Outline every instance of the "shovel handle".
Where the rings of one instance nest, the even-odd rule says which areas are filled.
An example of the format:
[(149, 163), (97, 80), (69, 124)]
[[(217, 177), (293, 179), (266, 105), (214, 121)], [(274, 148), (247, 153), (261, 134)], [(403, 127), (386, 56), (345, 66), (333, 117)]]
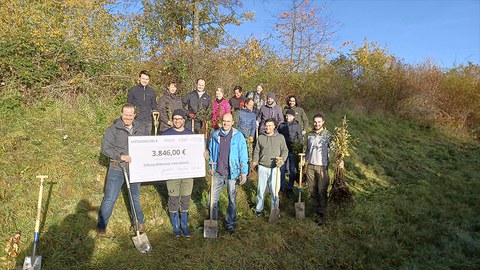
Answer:
[(213, 168), (216, 163), (217, 162), (209, 162), (209, 165), (211, 165), (211, 183), (210, 200), (210, 212), (209, 210), (210, 216), (210, 221), (214, 220), (213, 219), (213, 198), (214, 186), (213, 188), (214, 180), (214, 175), (213, 177), (214, 172), (214, 168)]
[(39, 175), (35, 177), (38, 179), (40, 179), (40, 186), (38, 200), (37, 209), (37, 213), (35, 227), (35, 233), (38, 233), (40, 228), (40, 221), (41, 213), (42, 201), (43, 189), (44, 179), (46, 179), (49, 177), (46, 175)]
[(159, 120), (159, 114), (160, 116), (159, 112), (152, 112), (154, 122), (154, 126), (155, 130), (154, 129), (154, 134), (157, 135), (157, 132), (159, 123), (158, 118)]
[(300, 191), (302, 186), (303, 171), (303, 167), (305, 163), (304, 159), (305, 155), (305, 153), (300, 153), (298, 154), (300, 158), (299, 166), (300, 164), (300, 171), (299, 179)]

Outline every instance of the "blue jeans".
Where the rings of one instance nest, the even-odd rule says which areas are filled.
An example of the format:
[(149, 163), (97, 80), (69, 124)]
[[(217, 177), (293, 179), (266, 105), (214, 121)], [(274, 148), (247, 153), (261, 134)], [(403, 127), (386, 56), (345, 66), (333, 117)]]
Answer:
[(213, 220), (218, 220), (218, 204), (223, 186), (226, 185), (227, 187), (229, 204), (228, 205), (226, 216), (226, 225), (227, 229), (235, 229), (236, 221), (236, 202), (237, 184), (236, 179), (230, 179), (226, 176), (221, 176), (216, 171), (213, 175), (213, 192), (214, 190), (213, 199)]
[[(289, 189), (293, 189), (295, 180), (296, 180), (297, 174), (297, 169), (298, 165), (297, 161), (296, 154), (292, 152), (289, 152), (287, 158), (287, 159), (281, 168), (281, 190)], [(288, 165), (289, 173), (289, 182), (287, 186), (286, 179), (286, 169)]]
[[(97, 227), (102, 230), (106, 229), (108, 222), (113, 210), (114, 205), (117, 199), (124, 181), (124, 176), (123, 172), (118, 165), (113, 165), (111, 163), (108, 171), (106, 184), (105, 189), (105, 194), (101, 204), (100, 209), (98, 216), (98, 223)], [(140, 183), (131, 183), (130, 186), (132, 196), (139, 224), (144, 224), (144, 216), (140, 206)]]
[(277, 169), (277, 167), (272, 168), (261, 166), (263, 165), (258, 165), (258, 180), (257, 195), (257, 199), (256, 212), (262, 212), (264, 209), (264, 201), (265, 191), (268, 185), (272, 200), (271, 201), (271, 207), (273, 210), (275, 203), (278, 199), (275, 195)]

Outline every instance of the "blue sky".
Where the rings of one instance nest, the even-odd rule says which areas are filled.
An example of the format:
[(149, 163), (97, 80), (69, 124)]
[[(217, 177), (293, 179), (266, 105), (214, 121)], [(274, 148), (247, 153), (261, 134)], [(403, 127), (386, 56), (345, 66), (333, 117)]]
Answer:
[[(335, 48), (346, 41), (352, 41), (357, 47), (362, 45), (365, 38), (387, 48), (388, 53), (392, 54), (410, 64), (415, 64), (424, 62), (428, 59), (438, 66), (449, 68), (470, 61), (476, 64), (480, 64), (480, 0), (346, 0), (320, 1), (310, 0), (315, 4), (320, 5), (327, 3), (327, 8), (322, 14), (339, 23), (336, 34)], [(244, 0), (244, 10), (255, 11), (255, 22), (248, 22), (238, 27), (232, 26), (228, 27), (227, 31), (238, 38), (247, 38), (251, 35), (261, 39), (268, 37), (273, 31), (274, 25), (280, 12), (288, 9), (291, 4), (291, 0)], [(347, 53), (351, 47), (343, 48), (343, 52)]]

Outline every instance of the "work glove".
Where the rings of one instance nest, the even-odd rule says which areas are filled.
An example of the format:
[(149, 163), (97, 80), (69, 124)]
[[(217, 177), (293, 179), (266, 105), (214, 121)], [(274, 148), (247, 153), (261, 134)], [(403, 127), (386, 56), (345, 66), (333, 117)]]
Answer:
[(284, 163), (283, 159), (281, 158), (277, 158), (276, 161), (276, 165), (277, 167), (281, 167)]
[(189, 118), (194, 119), (196, 118), (196, 115), (194, 113), (190, 113), (188, 114)]
[(241, 185), (245, 184), (245, 183), (247, 179), (247, 175), (245, 174), (241, 174), (240, 180), (239, 184)]
[(251, 144), (252, 142), (253, 144), (254, 138), (250, 136), (248, 139), (248, 140)]
[(306, 134), (306, 130), (302, 130), (302, 135), (304, 136)]

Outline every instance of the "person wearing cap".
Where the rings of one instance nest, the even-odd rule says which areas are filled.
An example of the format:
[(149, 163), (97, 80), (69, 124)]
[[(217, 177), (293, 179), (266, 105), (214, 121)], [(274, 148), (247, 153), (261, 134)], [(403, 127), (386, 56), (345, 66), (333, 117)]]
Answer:
[(283, 112), (285, 116), (287, 110), (290, 109), (294, 110), (295, 114), (295, 118), (298, 122), (300, 125), (302, 129), (302, 135), (305, 135), (309, 127), (308, 122), (308, 118), (303, 108), (300, 107), (297, 97), (294, 95), (289, 95), (286, 100), (286, 102), (287, 106), (285, 107)]
[(265, 121), (268, 119), (272, 119), (276, 121), (276, 125), (277, 125), (285, 120), (284, 119), (282, 112), (280, 108), (276, 103), (275, 101), (276, 97), (274, 93), (272, 92), (271, 92), (267, 94), (267, 100), (266, 104), (261, 107), (259, 112), (258, 113), (257, 118), (257, 122), (259, 125), (259, 131), (260, 133), (264, 131), (265, 129), (264, 124), (265, 126)]
[(198, 133), (201, 128), (203, 124), (201, 119), (197, 118), (197, 114), (203, 111), (207, 111), (211, 108), (212, 102), (211, 98), (205, 90), (205, 86), (206, 84), (204, 78), (198, 78), (196, 84), (196, 88), (192, 91), (183, 96), (182, 101), (183, 105), (188, 111), (188, 116), (187, 120), (190, 122), (193, 118), (194, 124), (194, 130), (191, 132)]
[(281, 168), (288, 155), (288, 149), (286, 145), (284, 137), (278, 133), (275, 129), (276, 124), (274, 119), (267, 119), (265, 122), (265, 132), (258, 137), (254, 150), (252, 160), (252, 169), (258, 166), (257, 171), (258, 173), (257, 200), (255, 216), (261, 216), (264, 209), (264, 198), (266, 189), (268, 185), (271, 195), (272, 193), (271, 206), (273, 208), (278, 198), (272, 195), (275, 194), (276, 186), (277, 168)]
[(160, 134), (169, 128), (173, 127), (173, 123), (171, 120), (171, 116), (173, 112), (177, 109), (181, 109), (183, 106), (181, 99), (177, 93), (176, 81), (171, 81), (161, 97), (159, 99), (158, 110), (160, 114), (160, 123), (159, 130)]
[[(281, 190), (286, 192), (287, 197), (290, 197), (293, 192), (294, 181), (296, 181), (298, 165), (296, 156), (303, 150), (303, 138), (302, 129), (295, 117), (296, 112), (292, 109), (286, 109), (285, 112), (285, 121), (279, 124), (278, 128), (278, 132), (284, 136), (287, 145), (288, 151), (288, 156), (286, 162), (282, 165), (281, 170)], [(289, 181), (288, 186), (285, 180), (286, 169), (288, 165), (289, 173)]]
[[(173, 229), (174, 234), (176, 237), (180, 237), (182, 232), (185, 237), (190, 237), (190, 233), (188, 229), (188, 214), (192, 190), (193, 188), (193, 178), (183, 179), (167, 180), (166, 182), (168, 193), (168, 208)], [(181, 109), (175, 109), (172, 114), (172, 120), (173, 126), (162, 133), (162, 135), (184, 135), (193, 134), (191, 130), (185, 128), (186, 114), (185, 110)]]
[(152, 132), (152, 120), (153, 118), (152, 113), (157, 111), (156, 92), (148, 85), (150, 78), (150, 74), (147, 70), (142, 70), (139, 75), (139, 84), (128, 91), (127, 98), (127, 103), (134, 104), (138, 112), (136, 118), (137, 121), (143, 123), (149, 133), (149, 136)]
[(210, 138), (209, 145), (209, 151), (210, 155), (209, 160), (213, 165), (213, 178), (212, 182), (213, 196), (210, 195), (209, 198), (213, 198), (212, 220), (218, 220), (218, 204), (223, 186), (226, 185), (228, 193), (228, 203), (225, 226), (229, 233), (234, 234), (236, 226), (236, 197), (238, 184), (242, 185), (247, 181), (248, 167), (248, 154), (246, 142), (244, 136), (237, 129), (233, 128), (234, 121), (231, 113), (223, 114), (222, 123), (222, 127), (215, 131)]

